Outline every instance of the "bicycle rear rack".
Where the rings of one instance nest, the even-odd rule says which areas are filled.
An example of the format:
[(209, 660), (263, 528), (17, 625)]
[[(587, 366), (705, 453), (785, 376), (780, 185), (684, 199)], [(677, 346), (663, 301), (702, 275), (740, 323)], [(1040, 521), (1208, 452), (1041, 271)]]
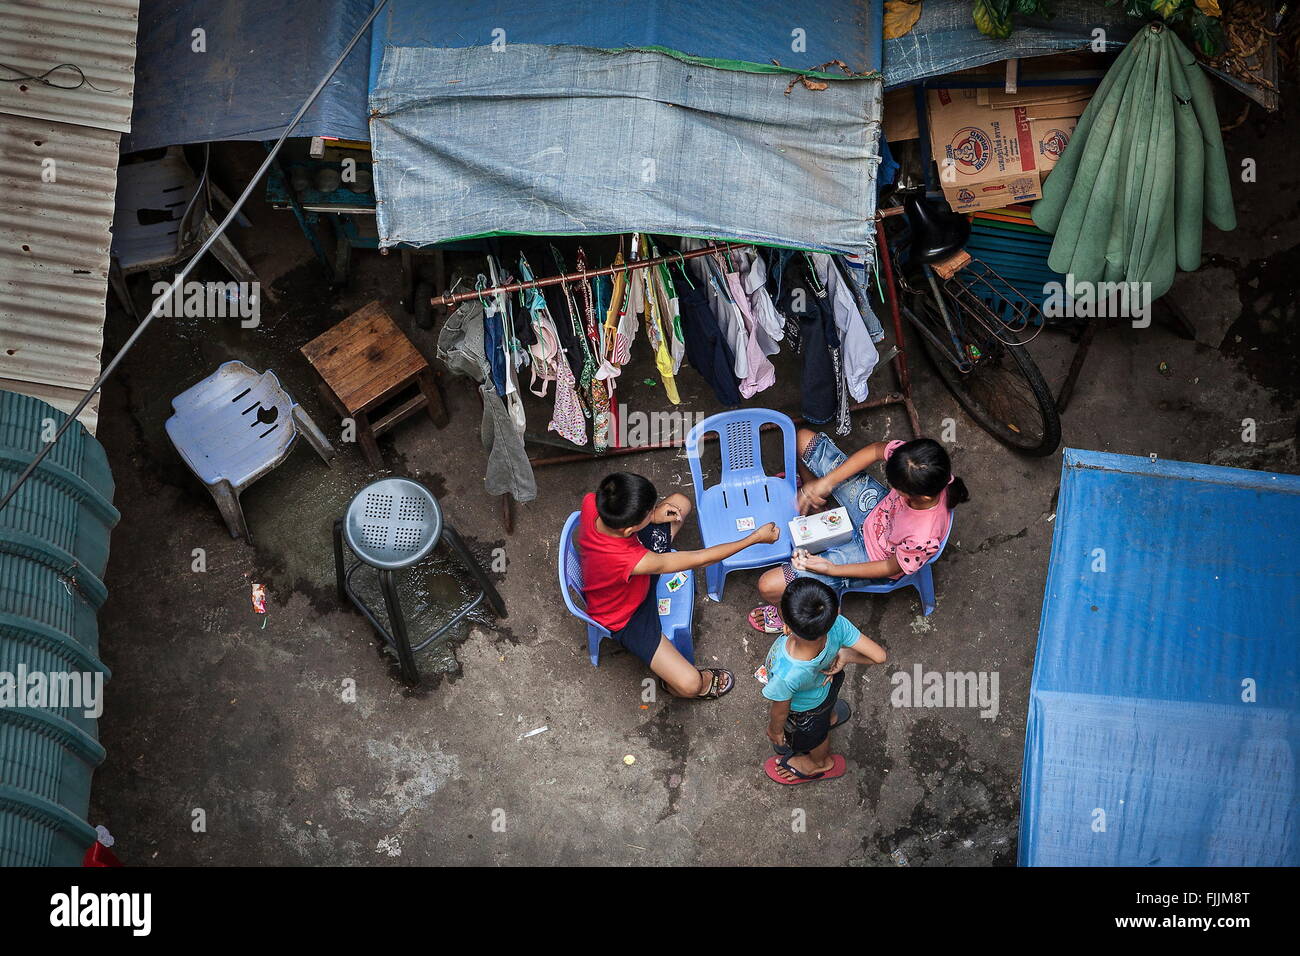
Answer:
[[(1044, 326), (1044, 317), (1040, 309), (988, 264), (972, 256), (964, 267), (940, 283), (950, 302), (961, 308), (964, 314), (974, 319), (999, 341), (1008, 345), (1023, 345), (1037, 336)], [(1036, 327), (1034, 333), (1027, 338), (1021, 338), (1019, 334), (1032, 327)], [(1002, 337), (1003, 333), (1009, 333), (1014, 337), (1010, 340)]]

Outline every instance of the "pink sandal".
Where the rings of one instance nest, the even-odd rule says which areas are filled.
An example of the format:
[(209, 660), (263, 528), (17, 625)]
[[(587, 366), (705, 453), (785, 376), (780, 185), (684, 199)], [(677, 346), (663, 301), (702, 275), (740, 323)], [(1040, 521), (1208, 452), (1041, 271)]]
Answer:
[(783, 633), (784, 625), (778, 607), (768, 604), (754, 608), (749, 614), (748, 621), (751, 627), (764, 634), (775, 635)]

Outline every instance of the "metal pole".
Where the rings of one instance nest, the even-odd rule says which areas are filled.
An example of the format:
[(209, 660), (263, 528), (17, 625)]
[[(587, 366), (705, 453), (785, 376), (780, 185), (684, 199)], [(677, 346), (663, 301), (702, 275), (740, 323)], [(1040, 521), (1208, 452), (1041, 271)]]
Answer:
[(56, 432), (0, 499), (0, 510), (7, 506), (19, 489), (37, 469), (58, 441), (71, 426), (149, 326), (202, 257), (222, 234), (234, 218), (275, 159), (281, 146), (349, 55), (388, 0), (378, 0), (373, 10), (284, 130), (257, 171), (216, 229), (208, 236), (195, 254), (176, 277), (169, 288), (156, 298), (150, 312), (140, 323)]

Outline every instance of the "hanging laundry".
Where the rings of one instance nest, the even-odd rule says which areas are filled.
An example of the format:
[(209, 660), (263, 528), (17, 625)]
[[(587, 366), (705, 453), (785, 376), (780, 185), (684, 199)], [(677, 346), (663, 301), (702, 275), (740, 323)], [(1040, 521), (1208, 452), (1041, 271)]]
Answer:
[(726, 279), (734, 305), (740, 314), (747, 333), (746, 346), (748, 350), (748, 364), (750, 373), (739, 385), (742, 396), (748, 398), (770, 387), (775, 384), (775, 369), (759, 344), (759, 336), (756, 323), (749, 309), (749, 303), (740, 278), (735, 272), (727, 272)]
[[(750, 378), (750, 364), (749, 335), (742, 316), (732, 301), (723, 272), (710, 254), (688, 260), (691, 272), (705, 287), (712, 312), (734, 357), (733, 371), (737, 379), (742, 382)], [(706, 247), (706, 243), (685, 237), (682, 241), (682, 248), (688, 252)]]
[(480, 293), (493, 285), (485, 274), (479, 273), (476, 278), (475, 289), (480, 292), (479, 298), (484, 310), (484, 345), (491, 372), (490, 378), (498, 395), (503, 397), (506, 393), (505, 350), (503, 339), (502, 327), (503, 323), (499, 314), (500, 304), (496, 296), (485, 296)]
[(744, 327), (747, 365), (747, 374), (742, 379), (739, 386), (742, 396), (749, 398), (775, 384), (775, 370), (760, 344), (757, 324), (750, 311), (748, 296), (728, 252), (713, 255), (719, 269), (723, 269), (723, 280), (732, 307)]
[(454, 373), (465, 375), (478, 383), (483, 410), (480, 437), (488, 458), (485, 474), (485, 487), (489, 494), (511, 493), (517, 501), (526, 502), (536, 498), (536, 482), (522, 436), (513, 429), (507, 410), (492, 385), (490, 363), (486, 354), (484, 309), (482, 299), (465, 301), (448, 318), (438, 335), (437, 356)]
[[(602, 356), (602, 324), (598, 321), (594, 291), (590, 281), (584, 278), (578, 281), (578, 294), (581, 301), (584, 331), (590, 351), (597, 363), (590, 382), (591, 404), (593, 423), (593, 443), (596, 453), (603, 453), (608, 447), (610, 428), (610, 412), (611, 400), (606, 381), (612, 369)], [(584, 274), (587, 270), (585, 251), (579, 246), (576, 261), (576, 270)]]
[(599, 347), (597, 353), (599, 361), (596, 377), (603, 382), (607, 391), (610, 411), (607, 441), (612, 437), (614, 445), (618, 447), (618, 405), (616, 397), (616, 388), (621, 369), (611, 362), (615, 333), (609, 326), (608, 321), (615, 286), (609, 276), (598, 276), (593, 280), (596, 302), (596, 317), (598, 321), (605, 320), (598, 326)]
[(672, 270), (681, 308), (686, 357), (691, 366), (706, 380), (720, 404), (728, 407), (741, 404), (742, 399), (733, 370), (734, 358), (710, 308), (707, 294), (703, 286), (696, 283), (681, 265), (674, 264)]
[[(669, 339), (673, 373), (677, 374), (685, 354), (685, 342), (680, 310), (680, 302), (667, 263), (661, 263), (652, 270), (656, 273), (656, 286), (661, 302), (661, 313), (664, 317), (666, 335)], [(661, 258), (660, 249), (651, 241), (652, 258)]]
[[(670, 350), (670, 338), (665, 332), (659, 291), (656, 286), (655, 269), (646, 267), (636, 271), (641, 287), (647, 336), (665, 392), (672, 404), (680, 404), (681, 400), (673, 373), (673, 362)], [(634, 254), (640, 253), (644, 258), (649, 258), (647, 237), (638, 237), (641, 241), (634, 245)]]
[[(580, 363), (579, 369), (575, 375), (577, 392), (581, 401), (584, 417), (591, 418), (591, 384), (595, 376), (597, 365), (587, 343), (587, 339), (572, 287), (568, 281), (558, 283), (569, 320), (560, 322), (563, 340), (565, 332), (576, 343), (574, 350)], [(550, 251), (558, 272), (562, 275), (567, 273), (563, 258), (556, 246), (550, 245)]]
[(744, 247), (731, 252), (733, 261), (740, 276), (743, 292), (749, 303), (749, 311), (755, 322), (755, 333), (764, 354), (769, 356), (778, 353), (784, 334), (784, 320), (775, 307), (772, 297), (767, 288), (767, 268), (762, 258), (753, 247)]
[(849, 393), (855, 402), (865, 401), (869, 391), (869, 379), (879, 361), (879, 354), (871, 338), (850, 286), (841, 274), (828, 254), (814, 253), (811, 257), (818, 281), (827, 291), (827, 298), (832, 310), (834, 323), (839, 335), (844, 374)]
[[(609, 343), (609, 357), (612, 364), (619, 369), (629, 361), (631, 345), (637, 331), (636, 312), (630, 308), (630, 290), (633, 283), (629, 280), (630, 272), (615, 273), (613, 289), (605, 323), (607, 339)], [(626, 264), (621, 250), (615, 257), (614, 266), (620, 266)]]
[(782, 296), (777, 304), (782, 313), (797, 320), (799, 327), (798, 337), (802, 368), (801, 381), (801, 403), (804, 418), (811, 424), (823, 425), (834, 421), (837, 434), (848, 434), (851, 429), (847, 386), (844, 380), (839, 337), (828, 289), (818, 279), (807, 256), (802, 253), (787, 260), (782, 267)]
[[(511, 300), (506, 294), (498, 292), (493, 295), (495, 319), (500, 321), (500, 344), (504, 366), (505, 388), (502, 396), (511, 419), (517, 431), (522, 435), (526, 429), (526, 415), (519, 389), (517, 372), (524, 353), (514, 335)], [(487, 258), (491, 287), (498, 287), (504, 284), (507, 278), (498, 267), (496, 257), (490, 254)]]
[(856, 254), (846, 254), (835, 258), (842, 272), (848, 279), (861, 314), (873, 343), (879, 343), (885, 338), (884, 330), (870, 303), (868, 275), (868, 257)]
[[(529, 347), (531, 358), (530, 392), (539, 397), (546, 397), (548, 389), (548, 383), (557, 379), (558, 365), (562, 363), (560, 341), (553, 320), (541, 291), (535, 288), (520, 291), (523, 306), (531, 318), (531, 326), (533, 333), (533, 343)], [(522, 252), (518, 260), (522, 281), (531, 282), (536, 277)]]

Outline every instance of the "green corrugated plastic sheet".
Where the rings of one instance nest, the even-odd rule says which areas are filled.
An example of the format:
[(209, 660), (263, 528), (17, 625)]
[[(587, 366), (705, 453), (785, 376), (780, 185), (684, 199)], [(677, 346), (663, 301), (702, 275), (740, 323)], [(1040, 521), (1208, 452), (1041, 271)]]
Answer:
[[(114, 484), (103, 447), (78, 423), (65, 434), (38, 471), (0, 514), (0, 674), (53, 673), (109, 673), (98, 657), (97, 612), (108, 595), (101, 579), (108, 559), (110, 533), (120, 517), (112, 502)], [(93, 771), (104, 759), (94, 718), (86, 717), (82, 707), (43, 708), (0, 706), (0, 866), (79, 865), (86, 849), (95, 841), (95, 830), (86, 822)], [(6, 490), (66, 416), (41, 400), (0, 390), (0, 489)]]

